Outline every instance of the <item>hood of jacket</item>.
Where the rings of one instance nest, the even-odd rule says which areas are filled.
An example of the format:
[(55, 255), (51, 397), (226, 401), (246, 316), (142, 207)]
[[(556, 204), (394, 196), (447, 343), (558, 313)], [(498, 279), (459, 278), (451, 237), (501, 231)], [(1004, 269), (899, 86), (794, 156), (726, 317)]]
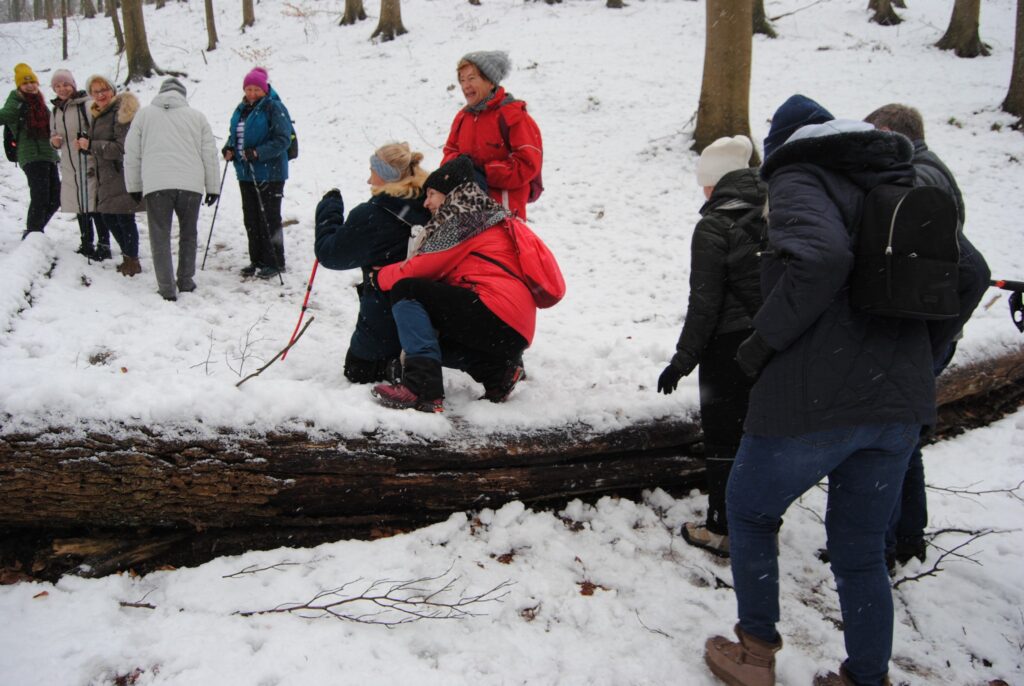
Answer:
[(872, 129), (864, 130), (862, 122), (848, 122), (844, 120), (834, 120), (826, 123), (802, 128), (765, 161), (760, 174), (766, 180), (783, 167), (794, 164), (812, 164), (845, 175), (861, 188), (869, 189), (880, 183), (899, 183), (913, 178), (913, 144), (904, 135)]
[(700, 214), (703, 216), (714, 210), (725, 210), (759, 208), (763, 208), (767, 200), (767, 184), (761, 179), (757, 167), (732, 171), (723, 176), (716, 185), (710, 197), (700, 210)]
[(167, 91), (162, 93), (158, 93), (151, 102), (151, 105), (163, 109), (173, 109), (183, 107), (187, 107), (188, 103), (185, 97), (181, 93), (174, 91)]
[(94, 100), (90, 107), (92, 113), (95, 118), (116, 107), (117, 109), (117, 121), (122, 124), (127, 124), (131, 122), (138, 111), (140, 106), (137, 98), (132, 92), (125, 92), (114, 96), (105, 108), (100, 108)]

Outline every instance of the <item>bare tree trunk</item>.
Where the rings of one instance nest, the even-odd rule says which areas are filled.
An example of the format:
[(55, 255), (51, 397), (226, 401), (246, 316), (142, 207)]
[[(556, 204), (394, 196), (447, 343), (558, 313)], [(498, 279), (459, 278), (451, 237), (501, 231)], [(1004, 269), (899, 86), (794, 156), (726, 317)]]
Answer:
[(9, 14), (12, 22), (19, 22), (22, 18), (22, 0), (11, 0)]
[(165, 5), (165, 0), (156, 0), (155, 5), (155, 9), (160, 10), (158, 9), (162, 9)]
[(125, 44), (128, 67), (128, 75), (125, 82), (138, 81), (151, 76), (155, 73), (160, 73), (156, 66), (149, 49), (142, 7), (142, 0), (123, 0), (122, 4)]
[(980, 38), (979, 32), (980, 10), (980, 0), (955, 0), (950, 22), (945, 34), (935, 45), (939, 48), (945, 50), (953, 50), (958, 57), (965, 58), (971, 58), (979, 56), (986, 56), (990, 54), (989, 47)]
[(95, 17), (97, 13), (97, 9), (95, 5), (92, 0), (82, 0), (81, 5), (81, 10), (84, 18), (90, 19)]
[(243, 33), (247, 27), (252, 27), (255, 23), (255, 17), (253, 0), (242, 0), (242, 13), (243, 19), (241, 28)]
[(339, 23), (340, 26), (353, 25), (357, 22), (367, 18), (364, 8), (363, 0), (345, 0), (345, 7), (343, 15)]
[(776, 38), (777, 34), (767, 17), (764, 7), (764, 0), (754, 0), (753, 7), (753, 33), (767, 36), (769, 38)]
[(869, 0), (868, 9), (873, 11), (874, 13), (870, 20), (883, 26), (893, 26), (902, 22), (902, 18), (898, 16), (893, 8), (892, 0)]
[(379, 22), (377, 28), (371, 36), (371, 39), (379, 37), (385, 42), (391, 40), (400, 35), (408, 33), (402, 23), (401, 14), (400, 0), (381, 0), (381, 6)]
[(106, 4), (107, 8), (107, 15), (112, 18), (113, 28), (117, 46), (116, 54), (121, 54), (125, 49), (125, 41), (117, 9), (118, 5), (118, 0), (107, 0)]
[(47, 25), (47, 28), (53, 28), (55, 23), (54, 20), (54, 9), (53, 0), (44, 0), (44, 8)]
[(481, 0), (468, 0), (470, 5), (479, 6), (481, 5)]
[(43, 0), (33, 0), (33, 16), (35, 20), (39, 20), (44, 18)]
[(1002, 104), (1002, 109), (1011, 114), (1024, 118), (1024, 0), (1018, 0), (1016, 22), (1014, 51), (1012, 71), (1007, 95)]
[(68, 26), (67, 22), (68, 8), (68, 0), (61, 0), (62, 28), (62, 59), (66, 61), (69, 55), (68, 50)]
[[(703, 74), (693, 147), (698, 153), (719, 137), (741, 135), (750, 136), (749, 115), (749, 98), (752, 52), (752, 0), (706, 0), (706, 38)], [(759, 162), (756, 148), (752, 164)]]
[(906, 4), (904, 0), (892, 0), (892, 3), (893, 7), (902, 9), (906, 9), (907, 8)]
[(207, 29), (208, 43), (207, 51), (211, 51), (215, 50), (218, 42), (218, 38), (215, 23), (215, 17), (214, 13), (213, 0), (204, 0)]

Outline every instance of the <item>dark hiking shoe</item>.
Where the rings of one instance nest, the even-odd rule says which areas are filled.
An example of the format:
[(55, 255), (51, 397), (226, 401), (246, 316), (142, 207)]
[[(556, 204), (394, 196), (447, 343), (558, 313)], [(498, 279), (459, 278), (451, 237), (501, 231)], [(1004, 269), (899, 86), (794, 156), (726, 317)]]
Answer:
[(187, 282), (183, 282), (178, 285), (178, 292), (191, 292), (195, 291), (197, 287), (194, 281), (189, 281)]
[(94, 260), (101, 262), (112, 258), (111, 248), (109, 244), (97, 244), (93, 257)]
[(260, 267), (256, 274), (257, 278), (265, 280), (274, 278), (284, 271), (274, 267)]
[(385, 380), (393, 385), (397, 385), (401, 384), (403, 371), (401, 359), (396, 357), (385, 362), (383, 374)]
[(775, 653), (783, 647), (781, 637), (776, 643), (768, 643), (748, 634), (737, 624), (734, 629), (739, 641), (731, 641), (721, 636), (715, 636), (707, 640), (705, 647), (705, 661), (712, 673), (724, 682), (733, 686), (775, 686)]
[(729, 558), (729, 535), (721, 535), (711, 532), (706, 525), (692, 522), (686, 522), (681, 529), (681, 536), (690, 545), (703, 549), (720, 558)]
[[(830, 671), (824, 674), (817, 674), (814, 679), (813, 686), (856, 686), (856, 683), (843, 666), (838, 673)], [(883, 682), (883, 686), (891, 686), (891, 681), (886, 677)]]
[(259, 268), (255, 264), (251, 264), (239, 270), (240, 275), (244, 278), (249, 278), (254, 276)]
[(917, 558), (921, 563), (925, 562), (926, 556), (926, 543), (922, 540), (913, 543), (901, 542), (897, 542), (894, 555), (895, 562), (901, 565), (906, 565), (912, 559)]
[(75, 252), (78, 254), (82, 255), (88, 259), (92, 260), (96, 259), (96, 251), (93, 245), (83, 243), (79, 247)]
[(486, 399), (494, 403), (502, 403), (506, 401), (518, 383), (524, 378), (525, 374), (524, 369), (520, 363), (516, 363), (508, 368), (503, 375), (500, 383), (496, 386), (492, 388), (486, 389), (482, 399)]
[(422, 399), (408, 387), (402, 384), (396, 385), (383, 383), (376, 385), (371, 389), (371, 393), (381, 405), (394, 409), (414, 409), (418, 411), (432, 413), (440, 413), (444, 411), (442, 398), (432, 400)]

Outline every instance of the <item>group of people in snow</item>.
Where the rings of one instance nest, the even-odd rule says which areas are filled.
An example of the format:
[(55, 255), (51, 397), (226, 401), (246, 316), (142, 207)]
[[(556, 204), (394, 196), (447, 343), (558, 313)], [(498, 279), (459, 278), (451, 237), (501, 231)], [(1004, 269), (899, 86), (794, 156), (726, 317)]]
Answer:
[[(776, 628), (779, 618), (778, 534), (785, 511), (799, 496), (828, 477), (827, 556), (836, 579), (848, 656), (837, 672), (816, 675), (815, 685), (888, 684), (888, 666), (892, 651), (893, 613), (888, 567), (925, 556), (926, 505), (920, 435), (936, 421), (935, 379), (950, 361), (963, 327), (990, 284), (987, 263), (963, 233), (964, 201), (953, 174), (925, 144), (923, 120), (916, 109), (898, 104), (883, 106), (861, 121), (837, 119), (815, 100), (796, 94), (779, 106), (772, 119), (760, 169), (749, 168), (753, 145), (745, 135), (719, 139), (702, 151), (696, 177), (707, 199), (692, 238), (689, 303), (675, 353), (658, 380), (658, 391), (672, 394), (681, 379), (698, 367), (701, 422), (705, 440), (708, 504), (706, 521), (684, 523), (681, 533), (686, 542), (730, 560), (738, 606), (737, 641), (716, 635), (705, 642), (705, 659), (712, 672), (727, 684), (754, 686), (775, 684), (775, 654), (784, 644)], [(935, 321), (871, 315), (851, 306), (849, 281), (854, 258), (853, 237), (868, 191), (882, 183), (936, 186), (946, 190), (957, 208), (959, 316)]]
[[(816, 677), (820, 684), (887, 684), (894, 618), (886, 564), (924, 557), (925, 500), (920, 434), (936, 420), (935, 378), (949, 363), (964, 324), (989, 285), (986, 261), (963, 234), (964, 201), (952, 172), (926, 147), (921, 114), (906, 105), (885, 105), (861, 121), (837, 119), (815, 100), (796, 94), (779, 106), (772, 119), (761, 168), (750, 167), (754, 144), (745, 135), (718, 139), (701, 153), (696, 175), (706, 200), (692, 238), (689, 303), (675, 353), (657, 381), (658, 391), (669, 395), (698, 366), (700, 410), (707, 464), (708, 517), (682, 526), (685, 541), (731, 561), (738, 606), (737, 642), (717, 635), (706, 642), (705, 657), (711, 671), (729, 684), (774, 684), (775, 653), (781, 649), (777, 534), (787, 507), (810, 488), (828, 476), (827, 553), (837, 580), (848, 656), (837, 672)], [(361, 269), (358, 319), (345, 356), (344, 375), (354, 383), (371, 383), (373, 396), (386, 407), (443, 411), (442, 367), (461, 369), (483, 385), (485, 399), (502, 403), (524, 376), (523, 351), (532, 343), (538, 307), (524, 278), (511, 235), (516, 222), (524, 222), (543, 158), (540, 132), (524, 106), (500, 86), (511, 66), (506, 52), (467, 53), (455, 69), (466, 103), (453, 120), (440, 167), (431, 173), (421, 167), (424, 156), (404, 143), (383, 144), (369, 157), (369, 198), (346, 213), (340, 190), (329, 190), (316, 207), (315, 256), (326, 269)], [(25, 233), (41, 231), (58, 207), (78, 215), (84, 256), (100, 260), (110, 257), (109, 234), (113, 234), (124, 256), (119, 271), (129, 277), (140, 272), (135, 214), (145, 205), (158, 290), (167, 299), (195, 288), (196, 222), (200, 201), (217, 202), (219, 162), (206, 117), (188, 107), (184, 84), (169, 77), (147, 109), (101, 76), (91, 76), (82, 92), (66, 69), (53, 73), (53, 113), (48, 112), (31, 69), (22, 63), (0, 121), (17, 129), (17, 155), (32, 192)], [(949, 190), (959, 211), (959, 317), (934, 321), (874, 316), (851, 308), (848, 284), (853, 257), (850, 240), (868, 190), (882, 183), (928, 184)], [(241, 275), (273, 278), (286, 267), (280, 210), (294, 136), (290, 116), (261, 67), (248, 72), (221, 156), (235, 165), (251, 259)], [(180, 238), (177, 274), (170, 268), (171, 213), (178, 214)]]

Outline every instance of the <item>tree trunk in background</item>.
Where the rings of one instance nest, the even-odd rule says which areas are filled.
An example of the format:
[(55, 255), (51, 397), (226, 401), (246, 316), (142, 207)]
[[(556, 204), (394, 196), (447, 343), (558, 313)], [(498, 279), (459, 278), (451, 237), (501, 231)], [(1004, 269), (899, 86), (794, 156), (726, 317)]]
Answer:
[[(723, 136), (750, 135), (749, 118), (749, 98), (752, 51), (752, 0), (706, 0), (706, 36), (703, 75), (696, 124), (693, 149), (700, 152), (715, 140)], [(751, 165), (760, 163), (756, 147)]]
[(218, 42), (218, 38), (215, 24), (215, 20), (213, 4), (213, 0), (204, 0), (207, 29), (208, 43), (207, 51), (211, 51), (215, 50)]
[(123, 0), (122, 7), (124, 27), (125, 47), (128, 66), (128, 75), (125, 82), (138, 81), (151, 76), (158, 71), (149, 49), (142, 7), (142, 0)]
[(156, 0), (155, 4), (155, 8), (158, 10), (163, 8), (165, 5), (165, 0)]
[(54, 9), (53, 0), (44, 0), (44, 8), (47, 25), (48, 29), (54, 27)]
[(986, 56), (990, 54), (989, 47), (980, 38), (979, 32), (980, 10), (980, 0), (955, 0), (950, 22), (945, 34), (935, 45), (939, 48), (945, 50), (953, 50), (958, 57), (969, 58), (980, 56)]
[(66, 61), (68, 58), (68, 27), (67, 23), (68, 7), (68, 0), (61, 0), (62, 30), (62, 59)]
[(770, 22), (768, 20), (764, 8), (764, 0), (754, 0), (753, 7), (753, 33), (767, 36), (769, 38), (776, 38), (777, 34)]
[(90, 19), (95, 17), (97, 13), (97, 9), (95, 5), (92, 0), (82, 0), (81, 4), (81, 8), (82, 14), (84, 18)]
[(242, 13), (243, 19), (241, 28), (244, 33), (245, 28), (253, 26), (255, 23), (255, 17), (253, 0), (242, 0)]
[(379, 37), (385, 42), (389, 41), (400, 35), (408, 33), (402, 23), (400, 0), (381, 0), (381, 6), (379, 22), (377, 28), (371, 36), (371, 39)]
[(869, 0), (868, 9), (875, 12), (869, 21), (885, 26), (893, 26), (902, 22), (902, 18), (898, 16), (893, 8), (891, 0)]
[(367, 18), (364, 8), (363, 0), (345, 0), (345, 6), (343, 15), (339, 23), (340, 26), (353, 25), (357, 22)]
[(17, 22), (21, 21), (22, 15), (21, 9), (22, 7), (22, 0), (11, 0), (9, 14), (10, 18), (12, 22)]
[(118, 0), (107, 0), (106, 4), (107, 10), (107, 15), (112, 18), (113, 27), (117, 48), (115, 54), (121, 54), (125, 49), (125, 41), (123, 32), (121, 26), (118, 11), (117, 13)]
[(1018, 0), (1017, 9), (1013, 63), (1009, 88), (1005, 99), (1002, 104), (1002, 109), (1011, 114), (1024, 118), (1024, 0)]
[(906, 4), (904, 0), (892, 0), (892, 3), (893, 7), (902, 9), (906, 9), (907, 8)]
[(35, 20), (39, 20), (44, 18), (43, 0), (33, 0), (33, 16)]

